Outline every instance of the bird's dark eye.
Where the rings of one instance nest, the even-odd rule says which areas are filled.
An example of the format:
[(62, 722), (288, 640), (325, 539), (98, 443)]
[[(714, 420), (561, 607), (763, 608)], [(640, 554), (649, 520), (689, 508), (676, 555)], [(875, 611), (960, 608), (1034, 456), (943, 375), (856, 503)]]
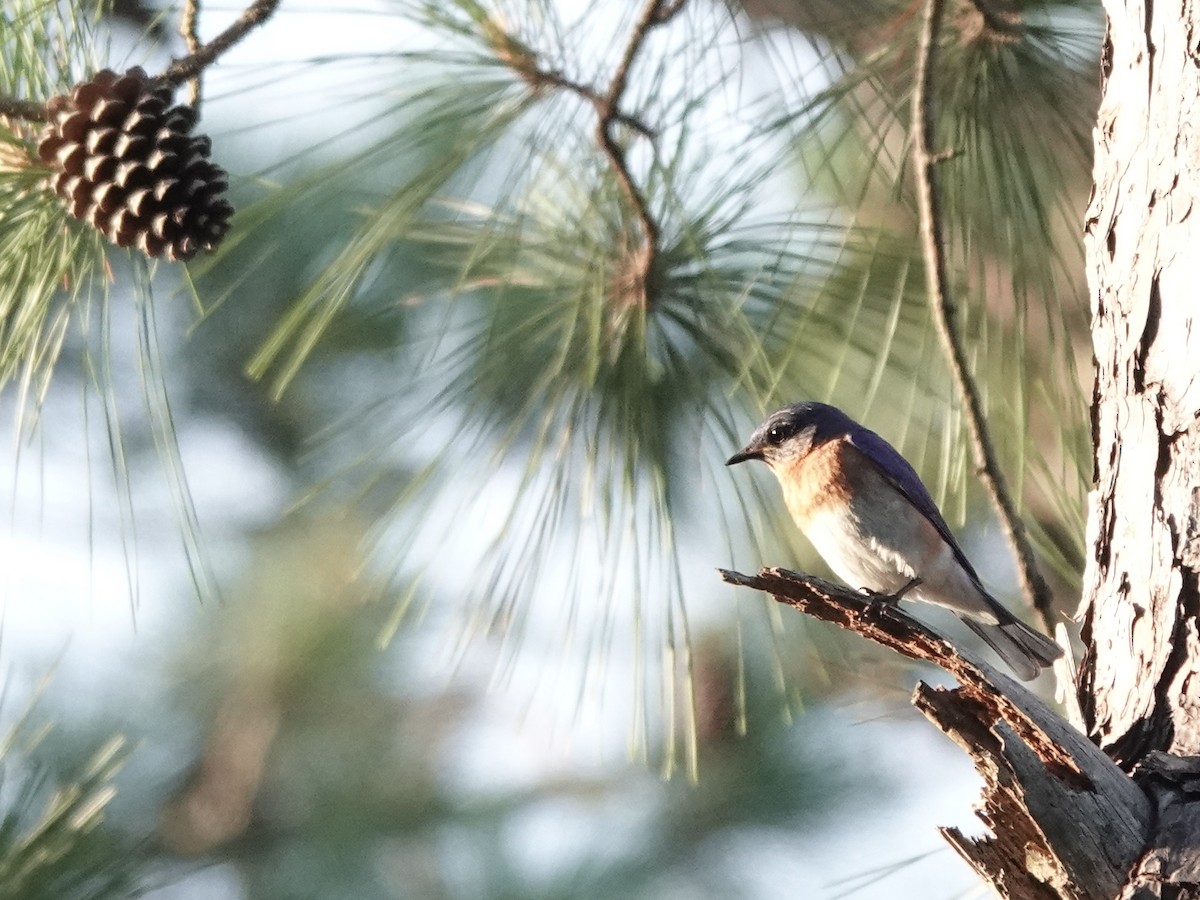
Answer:
[(783, 442), (786, 437), (786, 431), (780, 426), (772, 426), (767, 433), (768, 442), (774, 445), (777, 445)]

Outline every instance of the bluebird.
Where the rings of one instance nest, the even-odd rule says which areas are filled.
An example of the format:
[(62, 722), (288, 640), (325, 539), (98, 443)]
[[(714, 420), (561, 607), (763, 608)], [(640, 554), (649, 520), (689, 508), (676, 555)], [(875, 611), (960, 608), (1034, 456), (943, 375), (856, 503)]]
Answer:
[(916, 472), (891, 444), (831, 405), (803, 401), (771, 414), (754, 433), (745, 447), (726, 462), (728, 466), (754, 459), (765, 461), (780, 482), (789, 513), (834, 572), (850, 586), (898, 598), (903, 595), (948, 608), (992, 648), (1022, 680), (1030, 680), (1062, 653), (1056, 644), (1018, 619), (987, 592)]

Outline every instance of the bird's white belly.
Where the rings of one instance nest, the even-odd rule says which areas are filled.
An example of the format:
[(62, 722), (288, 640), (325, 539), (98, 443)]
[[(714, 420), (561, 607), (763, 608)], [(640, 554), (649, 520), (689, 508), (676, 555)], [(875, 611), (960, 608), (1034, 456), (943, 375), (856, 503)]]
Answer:
[(805, 533), (835, 574), (850, 586), (884, 594), (895, 594), (918, 578), (920, 582), (906, 597), (943, 606), (982, 622), (993, 624), (998, 621), (990, 599), (960, 565), (949, 545), (935, 535), (930, 524), (906, 503), (871, 505), (865, 512), (853, 504), (831, 505), (811, 515), (806, 522)]
[[(920, 547), (920, 541), (901, 510), (883, 529), (857, 515), (849, 505), (841, 506), (828, 506), (810, 516), (805, 528), (806, 535), (835, 574), (850, 586), (887, 594), (895, 593), (915, 579), (922, 562), (901, 551), (899, 547)], [(878, 534), (900, 539), (879, 540)]]

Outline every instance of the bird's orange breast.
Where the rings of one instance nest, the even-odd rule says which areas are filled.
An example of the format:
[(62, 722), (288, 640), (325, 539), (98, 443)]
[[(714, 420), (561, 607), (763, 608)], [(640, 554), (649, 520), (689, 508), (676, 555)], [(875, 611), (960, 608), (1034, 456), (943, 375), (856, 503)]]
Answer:
[(852, 497), (853, 464), (848, 458), (849, 447), (839, 440), (833, 440), (819, 446), (804, 456), (775, 467), (775, 472), (783, 490), (785, 502), (792, 516), (801, 528), (805, 529), (815, 516), (831, 505), (846, 505)]

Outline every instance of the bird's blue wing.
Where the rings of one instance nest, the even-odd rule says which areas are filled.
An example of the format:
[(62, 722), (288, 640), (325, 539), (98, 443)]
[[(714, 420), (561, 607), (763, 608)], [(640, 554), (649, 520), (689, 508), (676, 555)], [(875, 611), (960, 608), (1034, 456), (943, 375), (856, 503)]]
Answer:
[(859, 426), (847, 432), (847, 440), (873, 463), (879, 472), (917, 508), (935, 527), (950, 547), (958, 561), (972, 578), (979, 584), (980, 579), (954, 537), (932, 498), (916, 472), (903, 456), (883, 438), (866, 428)]

